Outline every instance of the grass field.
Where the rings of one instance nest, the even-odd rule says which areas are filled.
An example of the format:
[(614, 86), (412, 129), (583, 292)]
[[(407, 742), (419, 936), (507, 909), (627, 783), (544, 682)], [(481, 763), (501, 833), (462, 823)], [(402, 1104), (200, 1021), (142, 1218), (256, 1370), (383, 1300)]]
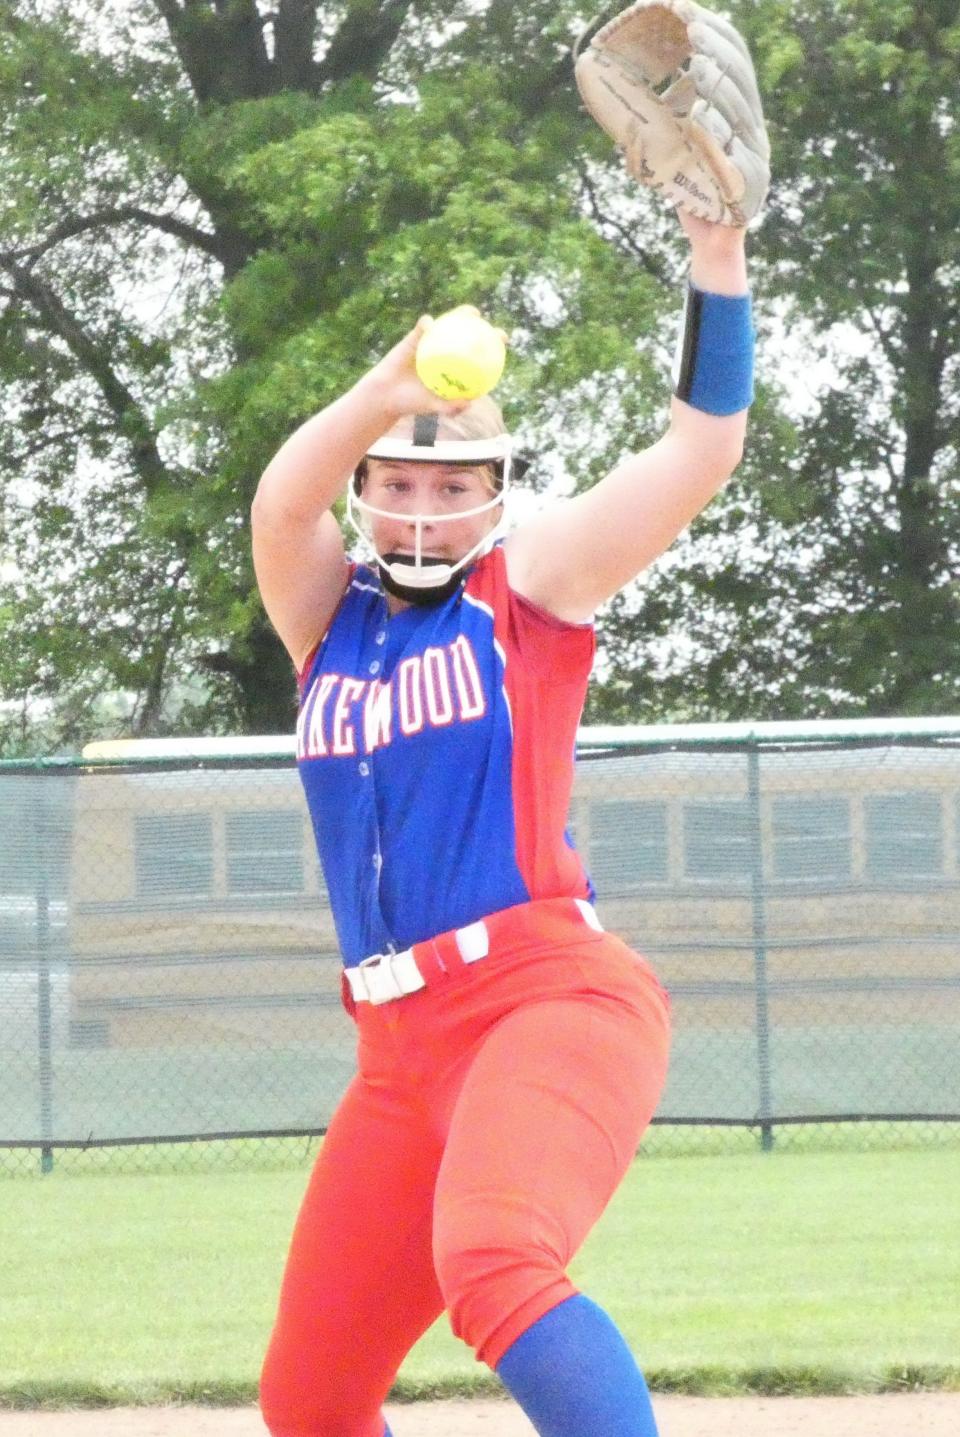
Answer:
[[(960, 1243), (960, 1144), (881, 1151), (836, 1150), (640, 1158), (573, 1268), (578, 1283), (613, 1312), (657, 1389), (700, 1392), (874, 1390), (914, 1384), (960, 1386)], [(193, 1399), (219, 1403), (251, 1400), (272, 1317), (287, 1241), (306, 1178), (306, 1168), (265, 1165), (261, 1171), (175, 1171), (144, 1175), (58, 1170), (46, 1178), (11, 1178), (2, 1184), (5, 1277), (0, 1316), (0, 1406)], [(489, 1375), (440, 1322), (407, 1359), (400, 1390), (406, 1397), (489, 1385)]]

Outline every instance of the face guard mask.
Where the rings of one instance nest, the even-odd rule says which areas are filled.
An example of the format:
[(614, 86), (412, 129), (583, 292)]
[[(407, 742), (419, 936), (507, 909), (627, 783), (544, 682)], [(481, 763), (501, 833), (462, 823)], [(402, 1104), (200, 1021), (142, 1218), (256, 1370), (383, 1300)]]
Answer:
[[(416, 416), (412, 441), (386, 436), (370, 447), (366, 457), (463, 466), (492, 463), (501, 471), (500, 488), (490, 499), (472, 508), (451, 513), (402, 515), (370, 505), (363, 497), (356, 474), (347, 489), (347, 519), (373, 553), (389, 590), (415, 602), (435, 602), (455, 589), (459, 572), (482, 552), (488, 551), (504, 524), (504, 515), (470, 550), (454, 563), (423, 556), (423, 529), (425, 524), (436, 525), (478, 517), (504, 503), (513, 465), (513, 439), (506, 433), (478, 440), (437, 440), (437, 415)], [(373, 544), (371, 519), (376, 517), (394, 520), (400, 518), (414, 524), (414, 551), (413, 555), (381, 554)]]

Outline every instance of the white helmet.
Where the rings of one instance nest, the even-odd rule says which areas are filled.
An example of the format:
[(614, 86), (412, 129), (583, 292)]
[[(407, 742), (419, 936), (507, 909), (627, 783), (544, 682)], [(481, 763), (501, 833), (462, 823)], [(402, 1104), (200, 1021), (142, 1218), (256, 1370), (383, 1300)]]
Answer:
[[(415, 524), (414, 555), (381, 555), (373, 542), (371, 518), (397, 519), (397, 512), (378, 508), (364, 500), (361, 487), (362, 465), (353, 476), (347, 490), (347, 518), (374, 555), (386, 584), (413, 593), (443, 588), (453, 590), (458, 572), (479, 554), (488, 551), (504, 524), (506, 515), (454, 564), (422, 555), (424, 524), (434, 525), (479, 516), (504, 503), (512, 471), (528, 467), (515, 453), (512, 436), (504, 431), (480, 438), (438, 438), (439, 415), (415, 415), (411, 440), (388, 434), (372, 444), (365, 458), (461, 465), (493, 464), (497, 472), (497, 491), (489, 500), (470, 509), (444, 514), (418, 514), (402, 516)], [(423, 598), (432, 602), (434, 594), (424, 593)]]

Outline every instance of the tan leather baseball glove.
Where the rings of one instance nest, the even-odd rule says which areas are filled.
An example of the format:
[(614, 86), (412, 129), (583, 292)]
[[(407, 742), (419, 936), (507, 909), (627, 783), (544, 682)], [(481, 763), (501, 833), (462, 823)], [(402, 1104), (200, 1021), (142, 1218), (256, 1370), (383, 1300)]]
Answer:
[(744, 226), (759, 212), (768, 188), (770, 150), (754, 68), (747, 46), (731, 24), (692, 0), (639, 0), (593, 33), (589, 29), (576, 47), (575, 80), (589, 112), (623, 150), (627, 169), (637, 180), (661, 189), (672, 200), (696, 216), (730, 226)]

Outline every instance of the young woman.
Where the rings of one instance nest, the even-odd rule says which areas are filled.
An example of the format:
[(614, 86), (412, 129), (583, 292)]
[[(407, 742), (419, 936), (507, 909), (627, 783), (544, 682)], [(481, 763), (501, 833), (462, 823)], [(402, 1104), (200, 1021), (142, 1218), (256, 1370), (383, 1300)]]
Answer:
[[(358, 1027), (358, 1072), (329, 1128), (296, 1225), (260, 1391), (264, 1418), (274, 1437), (383, 1437), (382, 1405), (407, 1350), (445, 1309), (456, 1333), (497, 1373), (544, 1437), (648, 1437), (657, 1431), (641, 1373), (611, 1319), (571, 1284), (565, 1269), (624, 1175), (661, 1093), (668, 1057), (668, 1003), (648, 965), (600, 926), (588, 877), (564, 830), (573, 774), (573, 749), (594, 650), (593, 611), (659, 556), (724, 483), (740, 459), (751, 387), (752, 342), (743, 231), (679, 215), (691, 243), (692, 318), (681, 385), (663, 438), (619, 465), (589, 492), (552, 505), (494, 543), (514, 455), (496, 408), (488, 399), (467, 406), (440, 401), (416, 377), (413, 355), (426, 318), (352, 388), (288, 439), (264, 473), (254, 505), (254, 556), (263, 602), (300, 675), (299, 761), (344, 958), (344, 999)], [(377, 557), (371, 565), (349, 562), (332, 508), (346, 488)]]

